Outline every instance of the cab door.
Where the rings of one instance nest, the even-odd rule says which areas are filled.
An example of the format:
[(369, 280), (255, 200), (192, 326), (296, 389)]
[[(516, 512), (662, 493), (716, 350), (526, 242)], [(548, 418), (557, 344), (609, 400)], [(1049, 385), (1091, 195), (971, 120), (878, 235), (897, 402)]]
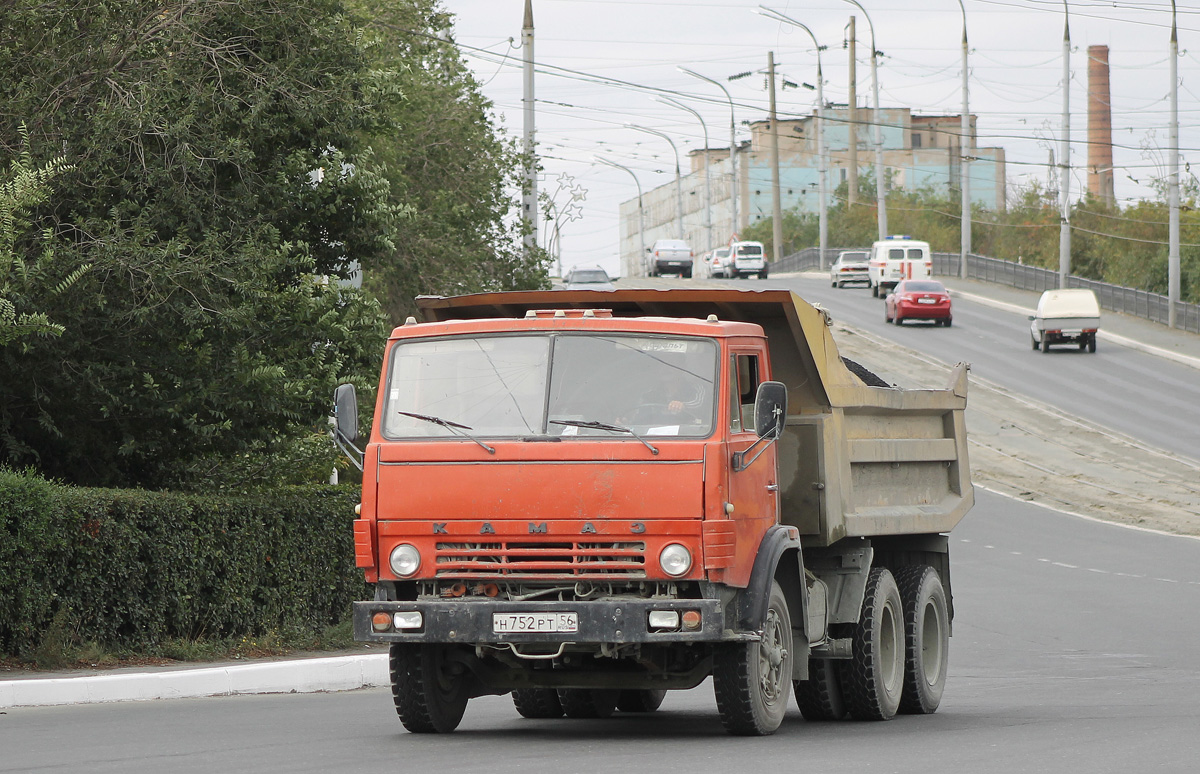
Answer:
[[(735, 522), (737, 557), (735, 567), (744, 569), (746, 580), (760, 541), (768, 528), (777, 522), (779, 509), (776, 444), (770, 444), (755, 461), (743, 470), (734, 471), (733, 454), (747, 451), (758, 440), (754, 425), (754, 404), (758, 385), (767, 378), (762, 350), (733, 348), (729, 354), (727, 399), (724, 409), (728, 430), (726, 448), (726, 490), (728, 497), (726, 508), (729, 518)], [(761, 444), (747, 455), (747, 460), (763, 449)], [(739, 585), (733, 577), (728, 577), (730, 585)]]

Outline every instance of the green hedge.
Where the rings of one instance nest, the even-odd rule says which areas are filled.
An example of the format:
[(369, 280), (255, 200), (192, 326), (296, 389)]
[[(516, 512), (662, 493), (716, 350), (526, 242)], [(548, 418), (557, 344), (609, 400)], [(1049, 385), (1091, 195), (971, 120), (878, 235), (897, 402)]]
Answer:
[(25, 657), (56, 629), (78, 643), (94, 643), (113, 650), (149, 648), (171, 639), (226, 638), (281, 632), (315, 632), (348, 619), (350, 602), (368, 594), (361, 572), (354, 567), (352, 521), (359, 494), (355, 489), (326, 486), (296, 487), (221, 496), (65, 487), (29, 474), (0, 470), (0, 653)]

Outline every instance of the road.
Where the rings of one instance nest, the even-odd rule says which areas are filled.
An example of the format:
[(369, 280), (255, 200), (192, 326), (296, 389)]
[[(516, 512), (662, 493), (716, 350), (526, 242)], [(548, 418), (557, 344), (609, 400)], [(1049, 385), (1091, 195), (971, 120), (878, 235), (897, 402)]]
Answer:
[(735, 287), (788, 287), (810, 302), (822, 304), (838, 320), (952, 364), (963, 360), (972, 363), (972, 377), (986, 379), (1026, 396), (1106, 426), (1157, 447), (1200, 460), (1200, 371), (1117, 344), (1101, 341), (1094, 355), (1069, 347), (1052, 348), (1048, 354), (1031, 349), (1027, 318), (962, 298), (953, 299), (954, 324), (949, 329), (922, 322), (909, 322), (899, 327), (884, 322), (884, 305), (864, 285), (832, 289), (825, 275), (808, 274), (762, 281), (713, 281)]
[(941, 709), (933, 716), (902, 716), (886, 723), (806, 723), (794, 709), (776, 736), (743, 740), (723, 734), (709, 682), (692, 691), (671, 693), (658, 713), (600, 721), (521, 719), (505, 696), (473, 700), (458, 732), (443, 737), (406, 734), (392, 711), (389, 691), (378, 689), (336, 694), (282, 695), (15, 709), (0, 716), (0, 772), (326, 772), (422, 771), (427, 772), (705, 772), (767, 771), (974, 772), (1050, 771), (1065, 774), (1123, 771), (1193, 772), (1200, 752), (1200, 681), (1195, 644), (1200, 637), (1200, 542), (1097, 524), (982, 492), (977, 506), (953, 535), (955, 618), (949, 679)]

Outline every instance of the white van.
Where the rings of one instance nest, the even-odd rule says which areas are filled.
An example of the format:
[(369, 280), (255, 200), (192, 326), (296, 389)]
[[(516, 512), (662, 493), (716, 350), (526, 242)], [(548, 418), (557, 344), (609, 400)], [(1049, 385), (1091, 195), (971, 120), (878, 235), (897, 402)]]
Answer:
[(723, 260), (720, 275), (726, 278), (733, 279), (755, 275), (764, 280), (768, 275), (768, 268), (763, 243), (755, 241), (739, 241), (731, 243), (729, 255)]
[(873, 243), (868, 266), (868, 277), (873, 296), (883, 299), (898, 282), (907, 279), (926, 279), (932, 276), (932, 261), (929, 244), (903, 235), (895, 235)]
[(693, 262), (694, 254), (691, 248), (685, 241), (677, 239), (660, 239), (655, 242), (652, 248), (648, 248), (648, 253), (646, 270), (648, 276), (655, 277), (664, 274), (676, 274), (684, 278), (691, 278), (693, 269)]
[(1094, 293), (1089, 289), (1055, 289), (1044, 292), (1039, 300), (1035, 316), (1030, 316), (1032, 349), (1047, 353), (1051, 344), (1076, 343), (1081, 351), (1085, 349), (1093, 354), (1096, 350), (1096, 337), (1100, 322), (1100, 308)]

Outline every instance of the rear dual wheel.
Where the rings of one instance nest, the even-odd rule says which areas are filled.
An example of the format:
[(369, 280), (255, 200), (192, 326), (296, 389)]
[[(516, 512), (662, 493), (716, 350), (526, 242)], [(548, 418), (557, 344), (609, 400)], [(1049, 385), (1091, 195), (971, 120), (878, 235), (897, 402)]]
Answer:
[(852, 659), (839, 663), (839, 675), (849, 715), (858, 720), (888, 720), (898, 712), (904, 686), (905, 646), (903, 610), (899, 591), (892, 573), (885, 568), (875, 568), (870, 572), (859, 619), (852, 638)]
[(844, 719), (847, 714), (837, 668), (832, 660), (814, 658), (809, 661), (809, 680), (793, 680), (793, 685), (796, 703), (804, 718), (809, 721), (832, 721)]
[(938, 573), (931, 566), (922, 565), (901, 568), (897, 571), (896, 579), (903, 608), (905, 651), (904, 686), (898, 712), (903, 714), (930, 714), (936, 711), (943, 695), (948, 663), (949, 616), (946, 595)]
[(576, 719), (605, 718), (611, 717), (616, 709), (620, 691), (615, 689), (559, 689), (557, 693), (563, 712), (567, 717)]
[(535, 719), (550, 719), (562, 717), (564, 711), (556, 690), (552, 688), (515, 689), (512, 693), (514, 705), (520, 715), (526, 718)]

